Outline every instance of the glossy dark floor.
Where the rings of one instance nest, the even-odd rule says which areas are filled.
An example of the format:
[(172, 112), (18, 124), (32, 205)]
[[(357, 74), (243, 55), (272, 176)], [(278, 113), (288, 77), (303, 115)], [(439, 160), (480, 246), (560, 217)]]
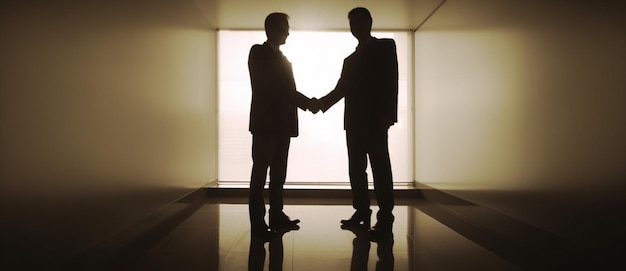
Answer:
[[(537, 255), (500, 235), (462, 219), (438, 205), (416, 198), (399, 198), (394, 212), (393, 237), (374, 242), (361, 232), (341, 229), (339, 220), (349, 217), (353, 211), (348, 199), (308, 198), (286, 199), (285, 212), (293, 218), (300, 218), (300, 229), (289, 231), (267, 242), (251, 241), (247, 204), (244, 197), (206, 195), (185, 198), (120, 234), (65, 266), (69, 269), (96, 270), (199, 270), (207, 271), (264, 270), (328, 271), (339, 270), (504, 270), (549, 269), (553, 268), (534, 268), (539, 266), (548, 267)], [(524, 235), (524, 228), (517, 228), (519, 234)], [(377, 210), (375, 204), (372, 208), (375, 214)]]

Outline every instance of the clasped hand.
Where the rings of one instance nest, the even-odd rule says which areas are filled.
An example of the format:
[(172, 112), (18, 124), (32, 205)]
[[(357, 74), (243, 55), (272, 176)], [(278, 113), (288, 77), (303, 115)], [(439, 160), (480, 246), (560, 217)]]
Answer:
[(322, 103), (316, 98), (314, 97), (309, 100), (307, 107), (308, 110), (315, 114), (320, 111), (322, 107)]

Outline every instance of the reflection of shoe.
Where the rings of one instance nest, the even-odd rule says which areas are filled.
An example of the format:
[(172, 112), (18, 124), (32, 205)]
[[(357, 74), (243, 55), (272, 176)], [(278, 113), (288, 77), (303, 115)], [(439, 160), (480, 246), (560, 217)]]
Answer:
[(394, 218), (393, 215), (387, 215), (383, 216), (380, 216), (376, 224), (370, 229), (368, 233), (369, 233), (370, 239), (374, 241), (382, 239), (387, 239), (393, 236), (392, 230)]
[(356, 237), (357, 238), (362, 238), (367, 240), (368, 236), (368, 232), (369, 228), (366, 226), (362, 224), (357, 224), (353, 225), (347, 224), (349, 225), (343, 224), (345, 225), (341, 225), (341, 229), (351, 231)]
[(339, 227), (344, 230), (348, 230), (354, 233), (363, 232), (368, 231), (368, 229), (365, 225), (361, 224), (344, 224)]
[(282, 235), (290, 231), (295, 230), (293, 231), (301, 229), (300, 228), (300, 226), (294, 223), (290, 223), (292, 224), (288, 224), (282, 227), (277, 228), (275, 231), (277, 235)]
[(368, 231), (368, 234), (371, 241), (378, 241), (393, 238), (393, 233), (391, 227), (386, 228), (382, 229), (380, 227), (376, 228), (374, 227)]
[(360, 225), (362, 221), (364, 223), (362, 224), (368, 228), (369, 228), (371, 219), (371, 215), (372, 211), (373, 210), (369, 209), (362, 211), (358, 210), (352, 215), (350, 219), (345, 220), (341, 220), (342, 225), (349, 225), (347, 226), (356, 225)]
[(285, 214), (281, 212), (281, 213), (274, 215), (273, 216), (270, 212), (270, 228), (273, 230), (280, 230), (284, 229), (295, 230), (299, 229), (299, 226), (297, 225), (300, 221), (301, 220), (297, 219), (292, 220)]
[(255, 228), (251, 229), (251, 238), (259, 240), (268, 241), (276, 236), (277, 234), (276, 232), (271, 230), (269, 227), (266, 226), (264, 227)]

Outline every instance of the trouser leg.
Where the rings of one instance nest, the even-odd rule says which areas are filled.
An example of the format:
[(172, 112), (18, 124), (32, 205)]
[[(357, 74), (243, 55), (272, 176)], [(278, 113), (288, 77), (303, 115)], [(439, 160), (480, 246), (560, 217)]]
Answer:
[(264, 219), (266, 210), (263, 195), (263, 190), (266, 182), (267, 172), (273, 152), (273, 148), (270, 135), (253, 135), (252, 154), (253, 165), (252, 168), (249, 193), (249, 212), (251, 227), (254, 229), (267, 226)]
[(394, 207), (393, 181), (391, 165), (388, 148), (388, 129), (376, 130), (369, 133), (368, 151), (373, 175), (373, 180), (378, 204), (380, 209), (379, 214), (390, 215)]
[(282, 213), (284, 204), (283, 203), (283, 188), (285, 183), (286, 177), (290, 137), (288, 136), (284, 136), (276, 139), (277, 141), (275, 151), (270, 162), (270, 177), (269, 190), (270, 196), (270, 214), (275, 213), (277, 214)]
[(359, 131), (354, 131), (346, 130), (346, 139), (348, 152), (349, 166), (349, 177), (352, 191), (353, 201), (353, 207), (358, 211), (366, 210), (370, 208), (370, 202), (368, 194), (367, 175), (366, 171), (367, 163), (366, 143), (364, 139), (365, 138), (364, 134)]

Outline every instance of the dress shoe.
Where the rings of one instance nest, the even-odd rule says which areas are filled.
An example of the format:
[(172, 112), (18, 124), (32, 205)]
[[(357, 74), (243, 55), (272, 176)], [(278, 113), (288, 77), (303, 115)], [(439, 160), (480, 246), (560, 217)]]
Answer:
[(342, 225), (347, 225), (351, 226), (352, 225), (357, 225), (361, 224), (361, 222), (368, 228), (369, 228), (371, 220), (371, 216), (372, 210), (370, 209), (366, 209), (368, 210), (362, 211), (357, 210), (353, 215), (352, 215), (350, 219), (345, 220), (341, 220)]
[(270, 213), (270, 218), (269, 216), (270, 224), (270, 228), (275, 231), (284, 229), (288, 229), (295, 230), (299, 229), (299, 226), (297, 224), (301, 221), (298, 219), (291, 220), (286, 214), (282, 213), (279, 213), (274, 215)]

